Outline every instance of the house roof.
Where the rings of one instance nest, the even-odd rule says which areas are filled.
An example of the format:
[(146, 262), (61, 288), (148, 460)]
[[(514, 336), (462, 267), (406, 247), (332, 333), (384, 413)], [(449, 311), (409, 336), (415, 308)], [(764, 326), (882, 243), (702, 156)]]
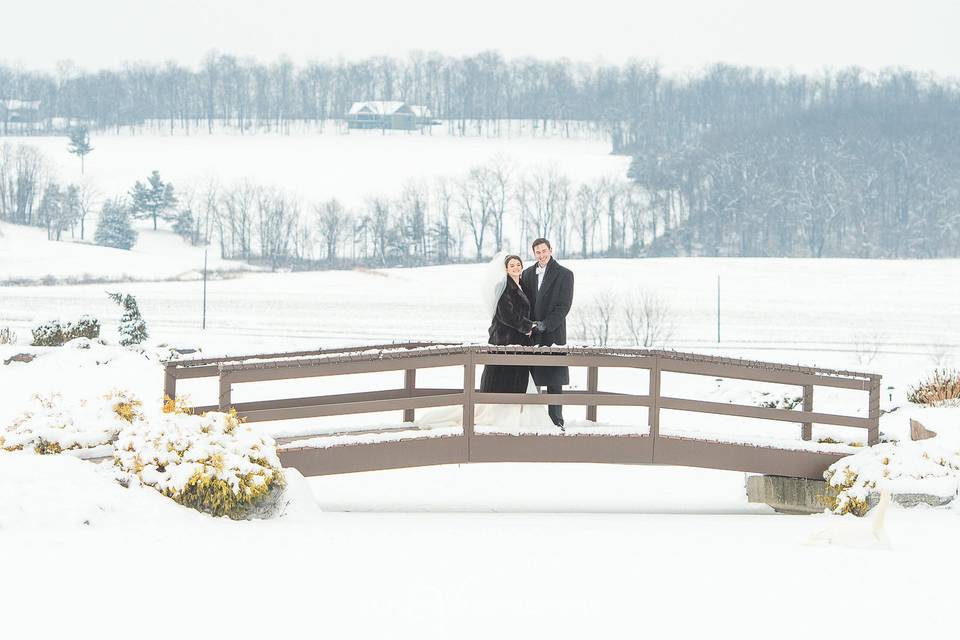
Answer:
[(420, 105), (411, 105), (410, 108), (417, 117), (423, 118), (428, 117), (432, 117), (432, 113), (428, 107)]
[(410, 109), (405, 102), (399, 101), (365, 101), (361, 102), (354, 102), (350, 108), (349, 115), (354, 115), (362, 113), (371, 113), (379, 115), (391, 115), (400, 112), (410, 113)]

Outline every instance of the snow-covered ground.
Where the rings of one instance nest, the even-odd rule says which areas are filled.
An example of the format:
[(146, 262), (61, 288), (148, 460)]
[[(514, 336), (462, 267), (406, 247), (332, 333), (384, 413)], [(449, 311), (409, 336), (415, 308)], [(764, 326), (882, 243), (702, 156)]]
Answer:
[[(667, 467), (496, 464), (413, 469), (317, 478), (299, 483), (287, 515), (276, 520), (238, 523), (196, 514), (148, 492), (124, 491), (91, 463), (70, 458), (0, 454), (0, 549), (5, 579), (0, 580), (0, 608), (11, 637), (29, 637), (40, 620), (51, 634), (159, 637), (176, 629), (234, 637), (320, 633), (342, 637), (622, 636), (643, 632), (676, 635), (729, 630), (743, 637), (947, 632), (959, 564), (954, 549), (960, 529), (957, 509), (891, 509), (887, 524), (889, 550), (856, 543), (870, 523), (845, 516), (787, 517), (746, 502), (742, 473)], [(208, 330), (200, 331), (202, 285), (180, 281), (101, 285), (0, 287), (0, 328), (12, 327), (21, 344), (0, 346), (0, 363), (18, 352), (37, 352), (35, 362), (0, 364), (0, 425), (23, 408), (33, 393), (98, 394), (120, 386), (158, 403), (163, 383), (155, 355), (160, 343), (203, 348), (203, 355), (281, 350), (411, 339), (483, 341), (486, 325), (474, 286), (482, 266), (461, 266), (294, 274), (248, 274), (208, 283)], [(956, 287), (957, 261), (753, 260), (566, 261), (577, 277), (574, 313), (590, 311), (596, 295), (608, 291), (619, 299), (642, 286), (669, 302), (675, 327), (672, 346), (697, 351), (875, 372), (884, 375), (884, 404), (882, 432), (904, 438), (912, 416), (941, 433), (960, 431), (959, 409), (925, 410), (905, 406), (906, 389), (938, 364), (957, 366), (960, 305)], [(104, 321), (104, 338), (115, 342), (120, 310), (103, 291), (118, 289), (136, 295), (151, 334), (148, 355), (113, 347), (29, 349), (29, 328), (45, 320), (92, 314)], [(667, 381), (678, 395), (757, 402), (764, 387), (687, 377)], [(238, 387), (237, 401), (298, 390), (281, 385)], [(643, 376), (600, 377), (601, 388), (643, 390)], [(183, 253), (144, 268), (174, 274), (197, 255)], [(213, 402), (215, 387), (199, 381), (181, 386), (198, 403)], [(45, 268), (82, 272), (73, 254), (49, 254)], [(839, 545), (817, 546), (818, 531), (838, 526), (847, 530)], [(824, 393), (815, 402), (854, 410), (865, 402)], [(396, 375), (342, 383), (379, 389), (397, 384)], [(716, 347), (716, 275), (721, 276), (721, 345)], [(737, 421), (738, 430), (762, 430), (764, 423)], [(457, 372), (438, 370), (432, 374), (456, 384)]]
[(155, 169), (178, 189), (207, 187), (211, 181), (224, 186), (250, 178), (255, 184), (278, 187), (312, 202), (336, 197), (348, 207), (361, 207), (369, 196), (397, 197), (409, 180), (431, 180), (437, 177), (462, 178), (471, 168), (497, 158), (509, 161), (518, 172), (551, 165), (576, 182), (603, 176), (625, 177), (630, 157), (610, 155), (610, 143), (603, 135), (564, 137), (529, 132), (529, 123), (513, 123), (514, 136), (449, 136), (446, 126), (434, 126), (432, 133), (423, 135), (418, 132), (345, 131), (329, 124), (322, 132), (315, 129), (295, 131), (291, 134), (261, 133), (207, 135), (205, 131), (178, 132), (173, 135), (149, 131), (136, 135), (93, 132), (90, 139), (95, 150), (86, 157), (84, 176), (80, 174), (80, 160), (67, 152), (67, 138), (45, 136), (8, 138), (10, 144), (29, 144), (41, 150), (62, 182), (87, 182), (105, 196), (125, 194), (138, 179), (142, 181)]
[[(5, 455), (0, 466), (0, 540), (5, 574), (0, 586), (5, 635), (25, 638), (41, 629), (44, 636), (162, 638), (180, 630), (186, 635), (240, 638), (318, 634), (338, 637), (481, 638), (526, 636), (559, 638), (714, 635), (745, 638), (830, 636), (835, 637), (948, 635), (953, 627), (954, 583), (960, 564), (954, 552), (960, 524), (955, 511), (891, 509), (886, 524), (890, 550), (857, 546), (857, 533), (869, 531), (869, 522), (846, 516), (779, 517), (763, 507), (743, 503), (743, 474), (684, 469), (577, 465), (490, 465), (403, 470), (313, 479), (307, 492), (298, 492), (287, 515), (272, 521), (234, 522), (193, 513), (145, 490), (127, 491), (97, 473), (93, 465), (70, 458)], [(812, 546), (820, 531), (843, 525), (847, 545)]]
[[(136, 245), (130, 251), (91, 244), (97, 218), (93, 214), (86, 227), (85, 242), (70, 238), (68, 231), (60, 242), (47, 241), (47, 235), (44, 229), (0, 222), (0, 284), (28, 284), (48, 285), (56, 283), (99, 282), (105, 283), (130, 281), (181, 280), (193, 281), (201, 279), (204, 262), (204, 248), (192, 246), (171, 232), (140, 228)], [(213, 246), (207, 252), (207, 267), (211, 277), (219, 278), (239, 272), (260, 270), (242, 261), (220, 259), (219, 247)]]

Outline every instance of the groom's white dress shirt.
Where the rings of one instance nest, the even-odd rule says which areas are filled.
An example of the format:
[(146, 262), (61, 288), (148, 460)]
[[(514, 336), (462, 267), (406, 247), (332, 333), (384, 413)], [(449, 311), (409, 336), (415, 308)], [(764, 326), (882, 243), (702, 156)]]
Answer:
[(547, 267), (543, 267), (538, 264), (536, 268), (537, 279), (537, 283), (538, 292), (542, 284), (544, 274)]

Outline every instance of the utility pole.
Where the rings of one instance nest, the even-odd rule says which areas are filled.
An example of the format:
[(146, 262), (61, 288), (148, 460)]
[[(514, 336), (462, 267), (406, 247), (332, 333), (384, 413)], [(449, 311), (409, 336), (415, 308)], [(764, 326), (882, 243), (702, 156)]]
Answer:
[(717, 278), (717, 341), (718, 345), (721, 341), (720, 324), (720, 276), (718, 273)]
[(207, 264), (208, 246), (205, 246), (204, 251), (203, 285), (203, 306), (202, 327), (205, 331), (206, 319), (206, 303), (207, 281)]

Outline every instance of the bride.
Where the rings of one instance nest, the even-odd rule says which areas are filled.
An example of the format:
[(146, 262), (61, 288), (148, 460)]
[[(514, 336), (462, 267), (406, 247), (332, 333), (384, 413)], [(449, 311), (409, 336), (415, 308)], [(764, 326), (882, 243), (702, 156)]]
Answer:
[[(531, 334), (533, 326), (530, 302), (520, 286), (520, 275), (524, 267), (519, 256), (500, 252), (487, 266), (481, 285), (486, 308), (491, 317), (488, 343), (492, 345), (513, 345), (528, 346), (532, 344)], [(545, 405), (476, 405), (474, 423), (479, 426), (492, 426), (510, 429), (543, 429), (557, 430), (549, 416)], [(538, 393), (532, 381), (529, 367), (517, 365), (485, 365), (481, 378), (480, 392), (499, 393)], [(452, 407), (447, 410), (428, 411), (416, 422), (422, 427), (438, 426), (438, 423), (462, 423), (461, 407)]]

